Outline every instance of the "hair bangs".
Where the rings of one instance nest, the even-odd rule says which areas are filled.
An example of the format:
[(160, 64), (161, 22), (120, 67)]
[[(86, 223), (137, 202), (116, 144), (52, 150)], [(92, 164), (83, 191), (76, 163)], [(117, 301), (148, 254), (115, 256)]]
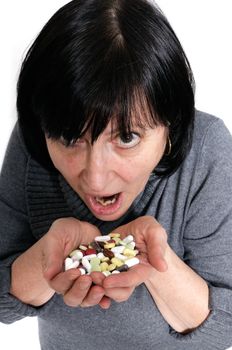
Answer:
[[(62, 138), (65, 142), (68, 145), (84, 135), (88, 131), (91, 136), (91, 142), (93, 143), (111, 122), (113, 131), (117, 130), (119, 134), (126, 135), (131, 132), (134, 126), (140, 128), (153, 127), (159, 123), (158, 115), (155, 112), (155, 106), (152, 106), (145, 88), (145, 82), (144, 82), (138, 66), (139, 62), (134, 62), (129, 55), (127, 49), (119, 38), (117, 36), (105, 52), (103, 59), (92, 62), (93, 56), (89, 56), (89, 66), (92, 67), (85, 75), (85, 79), (82, 78), (82, 84), (80, 84), (80, 79), (75, 69), (75, 75), (70, 74), (68, 66), (65, 71), (68, 72), (66, 81), (62, 79), (62, 86), (58, 81), (53, 85), (53, 89), (47, 90), (46, 85), (42, 90), (44, 94), (49, 94), (50, 98), (46, 99), (39, 97), (40, 104), (34, 108), (37, 113), (42, 104), (41, 101), (47, 101), (48, 105), (44, 106), (40, 113), (41, 126), (48, 137), (55, 139)], [(49, 118), (52, 114), (54, 118)]]

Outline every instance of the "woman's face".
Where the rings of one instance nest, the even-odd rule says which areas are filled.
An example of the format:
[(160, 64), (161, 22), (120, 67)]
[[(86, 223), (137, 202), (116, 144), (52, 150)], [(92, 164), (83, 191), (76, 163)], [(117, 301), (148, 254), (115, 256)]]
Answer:
[(163, 126), (158, 126), (153, 128), (141, 129), (137, 127), (124, 139), (116, 132), (112, 131), (110, 123), (108, 126), (95, 142), (91, 146), (90, 136), (87, 132), (83, 137), (73, 144), (69, 146), (65, 146), (64, 142), (46, 138), (47, 145), (50, 156), (55, 166), (74, 190), (80, 196), (94, 216), (105, 221), (112, 221), (121, 217), (129, 208), (136, 197), (144, 188), (148, 180), (151, 173), (162, 157), (166, 146), (167, 134), (167, 128)]

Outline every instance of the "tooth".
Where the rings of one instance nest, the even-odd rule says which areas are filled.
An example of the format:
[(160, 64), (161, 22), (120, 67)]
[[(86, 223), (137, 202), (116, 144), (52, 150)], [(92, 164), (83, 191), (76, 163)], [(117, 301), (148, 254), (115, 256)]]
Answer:
[(107, 205), (115, 203), (116, 199), (115, 195), (114, 198), (110, 200), (106, 200), (105, 202), (105, 200), (98, 197), (95, 197), (96, 201), (102, 205), (104, 206), (108, 206)]

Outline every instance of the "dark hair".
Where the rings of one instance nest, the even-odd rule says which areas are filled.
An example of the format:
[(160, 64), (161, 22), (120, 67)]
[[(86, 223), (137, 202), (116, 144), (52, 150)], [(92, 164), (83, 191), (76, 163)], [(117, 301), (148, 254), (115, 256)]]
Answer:
[(125, 135), (132, 130), (132, 120), (135, 116), (136, 123), (141, 126), (169, 125), (169, 134), (172, 144), (171, 153), (163, 156), (155, 172), (160, 175), (170, 174), (181, 164), (191, 145), (194, 116), (194, 82), (190, 66), (178, 39), (167, 20), (158, 7), (145, 0), (73, 0), (57, 11), (44, 27), (30, 48), (23, 62), (18, 82), (17, 106), (19, 121), (27, 147), (36, 160), (46, 166), (51, 165), (45, 141), (45, 134), (54, 139), (64, 138), (68, 143), (79, 138), (87, 129), (91, 130), (92, 143), (103, 132), (110, 120), (115, 123), (120, 134)]

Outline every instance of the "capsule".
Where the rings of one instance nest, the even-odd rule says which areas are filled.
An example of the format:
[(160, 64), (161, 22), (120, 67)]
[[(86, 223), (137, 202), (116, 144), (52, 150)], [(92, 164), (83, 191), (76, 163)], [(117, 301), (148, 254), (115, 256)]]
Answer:
[(126, 244), (130, 243), (134, 241), (134, 237), (131, 235), (129, 235), (127, 236), (123, 239), (124, 244), (125, 243)]
[(69, 269), (73, 262), (74, 261), (70, 258), (68, 256), (65, 260), (65, 271)]
[(111, 234), (110, 232), (110, 237), (113, 238), (119, 238), (120, 237), (120, 233), (112, 232)]
[(83, 257), (87, 259), (88, 260), (92, 260), (90, 259), (94, 258), (98, 256), (95, 254), (89, 254), (91, 255), (86, 255)]
[(128, 260), (128, 256), (122, 255), (124, 254), (116, 253), (115, 252), (115, 257), (123, 261)]
[(97, 255), (98, 258), (100, 259), (104, 259), (105, 256), (104, 256), (103, 252), (99, 252)]
[(70, 254), (70, 258), (71, 256), (73, 260), (81, 260), (83, 258), (83, 254), (80, 250), (76, 250), (74, 251)]
[(106, 235), (105, 236), (103, 235), (104, 236), (99, 236), (95, 237), (95, 241), (98, 242), (105, 242), (111, 240), (111, 237)]
[(116, 268), (116, 270), (120, 272), (124, 272), (128, 271), (129, 268), (127, 264), (123, 264), (122, 266)]
[(91, 265), (88, 259), (84, 257), (82, 260), (82, 264), (89, 274), (90, 271), (91, 273)]
[(81, 274), (81, 275), (85, 275), (86, 274), (86, 270), (83, 268), (79, 268), (79, 270)]
[(135, 257), (130, 259), (129, 259), (125, 261), (125, 263), (128, 267), (129, 268), (138, 264), (139, 264), (139, 259)]
[(80, 249), (83, 251), (85, 251), (89, 248), (85, 245), (80, 245), (79, 248)]
[(95, 249), (97, 253), (99, 253), (103, 250), (102, 249), (98, 242), (96, 241), (92, 241), (94, 242), (91, 242), (90, 246), (94, 249)]
[(123, 253), (123, 252), (125, 248), (125, 246), (123, 245), (118, 245), (120, 246), (116, 246), (111, 249), (112, 252), (115, 253)]
[(105, 249), (104, 248), (103, 253), (106, 257), (110, 258), (110, 259), (114, 257), (114, 253), (110, 250), (109, 249)]

